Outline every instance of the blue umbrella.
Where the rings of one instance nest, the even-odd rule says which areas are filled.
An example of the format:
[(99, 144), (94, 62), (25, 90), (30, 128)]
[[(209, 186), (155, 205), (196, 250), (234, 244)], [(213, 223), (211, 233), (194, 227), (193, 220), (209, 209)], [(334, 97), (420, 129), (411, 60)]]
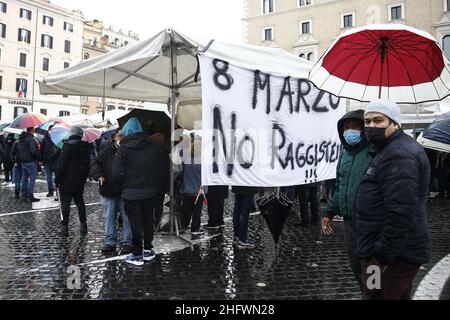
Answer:
[(103, 132), (101, 136), (103, 138), (106, 140), (109, 140), (115, 133), (118, 127), (113, 127)]
[(441, 116), (424, 131), (423, 137), (430, 140), (450, 145), (450, 111)]

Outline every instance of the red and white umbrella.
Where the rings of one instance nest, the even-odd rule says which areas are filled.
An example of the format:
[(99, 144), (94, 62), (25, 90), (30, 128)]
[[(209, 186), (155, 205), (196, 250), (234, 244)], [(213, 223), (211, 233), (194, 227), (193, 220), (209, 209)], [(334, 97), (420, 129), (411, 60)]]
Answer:
[(364, 27), (351, 29), (343, 34), (335, 41), (311, 70), (309, 79), (320, 89), (341, 97), (348, 98), (364, 102), (368, 102), (382, 98), (387, 98), (398, 103), (420, 103), (434, 101), (439, 101), (450, 95), (450, 65), (438, 42), (427, 32), (400, 24), (379, 25), (375, 24)]

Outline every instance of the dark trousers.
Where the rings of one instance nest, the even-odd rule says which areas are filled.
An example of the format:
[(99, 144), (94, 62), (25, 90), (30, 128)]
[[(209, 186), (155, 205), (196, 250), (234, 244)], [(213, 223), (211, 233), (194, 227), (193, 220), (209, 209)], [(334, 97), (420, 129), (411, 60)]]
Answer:
[(367, 273), (367, 269), (372, 263), (367, 260), (361, 261), (362, 276), (361, 277), (364, 285), (363, 298), (365, 300), (411, 300), (412, 285), (415, 277), (421, 265), (414, 264), (399, 260), (394, 260), (388, 267), (384, 273), (381, 273), (381, 289), (369, 289), (367, 285), (367, 280), (372, 276), (373, 278), (373, 272)]
[(241, 242), (247, 242), (248, 224), (250, 211), (253, 204), (254, 206), (254, 195), (243, 195), (235, 194), (235, 202), (233, 216), (234, 238), (238, 237)]
[(364, 289), (361, 278), (361, 264), (360, 260), (356, 255), (355, 247), (356, 241), (353, 235), (353, 230), (351, 220), (346, 220), (348, 221), (344, 221), (344, 236), (346, 247), (347, 254), (349, 259), (351, 268), (354, 274), (361, 291), (362, 293)]
[(155, 197), (154, 210), (154, 223), (156, 226), (160, 222), (163, 212), (165, 196), (165, 194), (163, 191), (162, 193), (158, 193)]
[(60, 200), (62, 215), (63, 215), (62, 219), (62, 223), (64, 226), (68, 226), (69, 222), (70, 211), (70, 207), (72, 199), (73, 199), (77, 207), (79, 216), (80, 223), (86, 223), (86, 209), (83, 197), (83, 190), (75, 192), (68, 192), (60, 191)]
[(300, 208), (300, 212), (301, 218), (303, 222), (309, 222), (308, 205), (310, 202), (311, 212), (311, 219), (318, 222), (319, 216), (319, 211), (318, 190), (318, 186), (309, 186), (305, 185), (298, 187), (298, 196)]
[(11, 170), (10, 170), (6, 168), (4, 168), (5, 182), (10, 182), (10, 178)]
[(153, 217), (155, 198), (148, 198), (150, 199), (138, 200), (124, 200), (124, 208), (130, 224), (132, 236), (133, 250), (133, 254), (137, 256), (143, 256), (142, 234), (144, 241), (144, 250), (151, 250), (153, 247), (152, 243), (154, 232), (154, 224)]
[[(197, 197), (190, 196), (186, 195), (183, 201), (182, 208), (182, 228), (185, 229), (188, 227), (190, 222), (191, 222), (191, 232), (195, 232), (200, 230), (201, 222), (201, 216), (203, 205), (204, 197), (201, 195), (198, 199), (197, 203), (195, 203)], [(192, 223), (191, 221), (192, 217)]]
[(449, 173), (449, 169), (447, 168), (441, 167), (437, 169), (438, 181), (438, 190), (441, 195), (445, 195), (446, 191), (447, 193), (447, 195), (450, 196), (450, 184), (447, 178)]
[(224, 207), (225, 199), (224, 194), (226, 193), (221, 189), (229, 187), (213, 186), (208, 186), (208, 214), (209, 218), (208, 223), (209, 226), (217, 226), (224, 225)]

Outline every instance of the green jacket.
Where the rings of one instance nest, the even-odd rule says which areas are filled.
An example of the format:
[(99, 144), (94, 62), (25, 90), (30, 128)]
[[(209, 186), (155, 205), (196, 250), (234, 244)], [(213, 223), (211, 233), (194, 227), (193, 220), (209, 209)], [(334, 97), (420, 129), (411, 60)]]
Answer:
[(336, 215), (343, 216), (345, 221), (352, 219), (353, 203), (356, 193), (363, 176), (372, 159), (372, 157), (369, 152), (370, 149), (369, 144), (365, 138), (357, 145), (353, 147), (347, 144), (343, 136), (343, 122), (348, 119), (357, 119), (363, 121), (364, 113), (363, 111), (353, 111), (344, 116), (338, 123), (338, 128), (342, 143), (344, 147), (344, 151), (337, 166), (336, 187), (333, 197), (329, 203), (327, 208), (327, 212), (324, 216), (328, 217), (331, 219)]

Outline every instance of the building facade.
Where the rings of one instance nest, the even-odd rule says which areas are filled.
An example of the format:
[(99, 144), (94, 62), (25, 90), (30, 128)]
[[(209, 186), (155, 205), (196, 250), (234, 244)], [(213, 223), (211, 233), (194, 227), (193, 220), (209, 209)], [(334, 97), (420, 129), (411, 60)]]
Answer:
[[(103, 22), (96, 20), (91, 21), (86, 21), (84, 25), (83, 44), (83, 60), (85, 60), (96, 57), (105, 53), (119, 49), (130, 44), (136, 43), (139, 39), (137, 35), (130, 31), (125, 34), (122, 30), (116, 31), (111, 27), (105, 29)], [(131, 110), (135, 108), (144, 108), (144, 102), (106, 98), (105, 101), (106, 111), (119, 110)], [(81, 113), (89, 115), (101, 112), (103, 111), (103, 98), (99, 97), (81, 97)]]
[(63, 116), (80, 113), (80, 97), (52, 96), (39, 95), (39, 87), (36, 81), (48, 75), (62, 70), (81, 61), (82, 55), (83, 16), (81, 11), (72, 11), (53, 5), (49, 0), (0, 0), (0, 122), (10, 121), (18, 115), (28, 111), (40, 112), (49, 116)]
[(278, 47), (312, 61), (316, 61), (342, 32), (351, 28), (374, 23), (400, 23), (426, 30), (440, 42), (450, 59), (450, 0), (243, 0), (244, 6), (243, 31), (244, 42), (251, 44)]

